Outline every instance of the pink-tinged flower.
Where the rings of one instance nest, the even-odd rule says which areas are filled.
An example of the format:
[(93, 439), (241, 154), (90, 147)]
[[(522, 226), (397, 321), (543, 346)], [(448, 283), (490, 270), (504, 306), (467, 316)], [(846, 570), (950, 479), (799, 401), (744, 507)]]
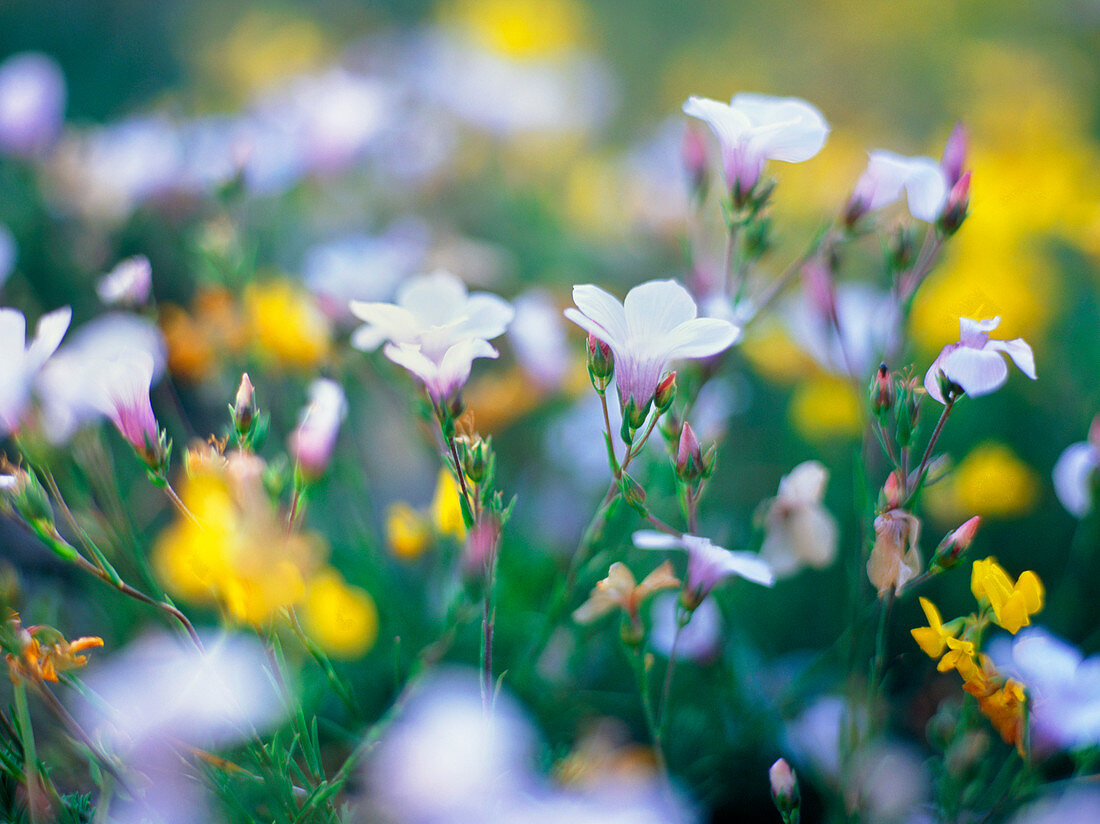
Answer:
[(964, 125), (960, 121), (954, 127), (946, 142), (940, 164), (949, 186), (954, 186), (963, 175), (968, 146), (968, 133)]
[(830, 565), (836, 556), (838, 541), (838, 528), (835, 520), (822, 504), (829, 472), (819, 461), (807, 461), (797, 466), (780, 480), (777, 496), (770, 502), (764, 515), (765, 531), (760, 557), (767, 562), (779, 577), (791, 576), (805, 566), (821, 569)]
[(366, 323), (353, 334), (352, 345), (364, 351), (372, 351), (385, 341), (398, 345), (418, 346), (421, 354), (439, 364), (447, 351), (455, 344), (468, 339), (490, 340), (502, 334), (513, 318), (513, 309), (507, 302), (495, 295), (482, 292), (469, 293), (461, 279), (447, 271), (439, 270), (434, 273), (411, 278), (398, 289), (396, 303), (351, 301), (350, 308), (353, 313)]
[(802, 162), (815, 156), (823, 146), (830, 129), (821, 114), (813, 105), (797, 98), (783, 98), (743, 93), (734, 96), (728, 105), (714, 100), (693, 96), (683, 106), (683, 112), (707, 123), (719, 141), (728, 185), (736, 194), (747, 195), (757, 185), (767, 160)]
[(946, 176), (938, 163), (927, 157), (906, 157), (887, 151), (874, 151), (869, 154), (869, 164), (857, 182), (847, 208), (847, 221), (852, 224), (862, 215), (894, 203), (905, 193), (910, 213), (917, 219), (931, 223), (936, 221), (942, 211), (949, 188)]
[(160, 432), (150, 401), (150, 389), (155, 369), (153, 357), (145, 351), (130, 358), (105, 363), (90, 400), (95, 407), (112, 421), (122, 436), (145, 461), (155, 468), (167, 457), (160, 448)]
[(0, 151), (23, 156), (30, 156), (49, 148), (58, 135), (63, 121), (66, 96), (64, 77), (56, 61), (47, 55), (39, 53), (22, 53), (9, 58), (0, 65)]
[(639, 411), (647, 409), (671, 360), (708, 357), (725, 350), (738, 338), (739, 330), (728, 321), (712, 318), (698, 318), (695, 302), (685, 288), (674, 280), (654, 280), (632, 288), (622, 303), (601, 288), (590, 284), (573, 286), (573, 298), (577, 308), (567, 308), (564, 316), (610, 346), (614, 355), (615, 379), (623, 408), (632, 400)]
[(36, 375), (57, 348), (68, 328), (71, 318), (71, 311), (68, 306), (42, 316), (36, 327), (35, 338), (28, 344), (26, 340), (26, 320), (23, 314), (16, 309), (0, 308), (0, 403), (0, 434), (5, 434), (17, 428), (30, 396), (30, 387)]
[(425, 355), (420, 345), (404, 344), (387, 344), (383, 350), (386, 357), (409, 371), (421, 380), (433, 400), (443, 401), (454, 396), (465, 385), (471, 372), (473, 360), (484, 357), (497, 358), (499, 353), (486, 340), (470, 338), (454, 344), (445, 351), (438, 362)]
[(1000, 317), (978, 320), (960, 317), (960, 342), (945, 346), (926, 373), (924, 385), (929, 395), (940, 403), (945, 403), (939, 377), (941, 371), (946, 380), (958, 386), (968, 395), (976, 397), (994, 392), (1007, 381), (1008, 369), (1001, 352), (1007, 354), (1026, 376), (1035, 381), (1036, 373), (1032, 349), (1021, 337), (1007, 341), (990, 339), (988, 334), (1000, 324)]
[(677, 537), (660, 532), (643, 530), (633, 533), (634, 544), (639, 548), (660, 550), (682, 549), (688, 552), (688, 565), (685, 592), (691, 607), (697, 606), (710, 592), (714, 587), (731, 577), (737, 576), (767, 587), (774, 585), (775, 575), (770, 565), (754, 553), (732, 551), (716, 545), (706, 538), (688, 534)]
[(302, 412), (297, 426), (289, 437), (289, 450), (301, 471), (308, 476), (317, 477), (323, 473), (329, 463), (340, 427), (347, 410), (345, 394), (339, 384), (332, 380), (323, 378), (315, 381), (308, 387), (309, 402)]
[(1062, 504), (1069, 513), (1078, 518), (1082, 518), (1090, 512), (1093, 506), (1094, 489), (1098, 479), (1097, 471), (1100, 466), (1100, 415), (1093, 420), (1087, 440), (1072, 444), (1061, 453), (1053, 469), (1053, 481), (1056, 494)]
[(97, 293), (103, 303), (108, 305), (141, 306), (147, 301), (152, 285), (151, 265), (147, 257), (142, 254), (124, 260), (119, 263), (97, 283)]

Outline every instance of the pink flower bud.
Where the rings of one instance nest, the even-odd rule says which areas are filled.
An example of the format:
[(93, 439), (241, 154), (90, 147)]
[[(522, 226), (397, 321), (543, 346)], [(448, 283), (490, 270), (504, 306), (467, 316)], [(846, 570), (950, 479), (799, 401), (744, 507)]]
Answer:
[(769, 778), (773, 800), (781, 814), (787, 815), (800, 804), (800, 794), (796, 774), (784, 758), (780, 758), (769, 768)]
[(882, 415), (889, 411), (893, 406), (895, 398), (895, 390), (893, 380), (886, 364), (882, 362), (872, 379), (871, 392), (871, 405), (873, 412), (877, 415)]
[(342, 389), (336, 382), (329, 379), (318, 379), (309, 387), (310, 401), (302, 413), (298, 425), (291, 434), (289, 441), (289, 451), (300, 469), (307, 477), (318, 478), (327, 467), (333, 451), (341, 422), (346, 414), (346, 400)]
[(666, 375), (659, 383), (655, 391), (654, 400), (658, 413), (663, 413), (669, 408), (675, 399), (676, 391), (676, 372), (674, 371)]
[(682, 427), (676, 454), (676, 467), (677, 475), (686, 483), (694, 483), (702, 475), (704, 468), (704, 463), (699, 442), (690, 424), (685, 422)]
[(953, 186), (962, 176), (968, 148), (968, 133), (964, 125), (960, 122), (955, 125), (947, 140), (941, 160), (941, 166), (949, 186)]
[(981, 519), (979, 516), (973, 516), (951, 533), (950, 541), (961, 550), (967, 549), (972, 542), (980, 525)]
[(242, 435), (247, 432), (251, 425), (256, 411), (254, 393), (254, 388), (247, 373), (243, 373), (236, 393), (233, 411), (233, 420), (238, 433)]
[(897, 509), (901, 503), (900, 496), (901, 488), (899, 473), (895, 471), (890, 473), (884, 485), (883, 491), (886, 502), (886, 506), (888, 510)]
[(959, 229), (966, 218), (969, 206), (971, 173), (967, 171), (959, 179), (950, 190), (938, 220), (938, 226), (945, 235), (952, 235)]

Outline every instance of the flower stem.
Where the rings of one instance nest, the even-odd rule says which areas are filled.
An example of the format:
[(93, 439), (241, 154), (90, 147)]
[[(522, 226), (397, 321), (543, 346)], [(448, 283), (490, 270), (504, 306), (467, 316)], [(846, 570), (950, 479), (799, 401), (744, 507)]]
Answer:
[(39, 822), (39, 801), (38, 797), (39, 785), (38, 762), (26, 693), (26, 686), (22, 678), (16, 677), (13, 681), (14, 709), (19, 729), (24, 758), (24, 776), (27, 792), (27, 808), (32, 824)]
[(658, 728), (662, 733), (667, 723), (667, 714), (669, 698), (677, 660), (676, 654), (682, 630), (685, 623), (679, 613), (680, 609), (678, 606), (677, 624), (670, 650), (668, 664), (666, 670), (657, 717), (658, 721)]
[(934, 448), (942, 432), (947, 419), (951, 412), (955, 403), (955, 397), (949, 396), (935, 428), (930, 438), (917, 471), (917, 479), (914, 486), (913, 494), (919, 491), (923, 485), (925, 473)]

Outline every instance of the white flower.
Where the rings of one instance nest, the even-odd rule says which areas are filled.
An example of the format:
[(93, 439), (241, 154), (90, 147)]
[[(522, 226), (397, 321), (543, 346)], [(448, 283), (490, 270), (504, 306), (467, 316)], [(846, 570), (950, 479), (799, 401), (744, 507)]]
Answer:
[(41, 53), (27, 52), (10, 57), (0, 65), (0, 150), (19, 155), (32, 155), (47, 149), (57, 137), (63, 121), (66, 98), (65, 79), (55, 59)]
[(765, 517), (766, 531), (759, 557), (770, 564), (776, 575), (780, 577), (791, 575), (804, 566), (823, 568), (832, 563), (837, 553), (838, 530), (835, 518), (821, 505), (829, 475), (827, 469), (818, 461), (806, 461), (796, 467), (780, 481), (777, 497), (770, 502)]
[(683, 106), (683, 112), (707, 123), (717, 138), (721, 148), (724, 168), (729, 186), (746, 195), (759, 180), (766, 159), (799, 162), (813, 158), (823, 147), (829, 128), (822, 115), (814, 106), (799, 98), (783, 98), (743, 93), (734, 96), (729, 105), (710, 99), (692, 96)]
[(110, 305), (140, 306), (145, 303), (151, 290), (152, 278), (150, 262), (146, 256), (138, 255), (121, 261), (97, 283), (97, 293), (103, 303)]
[(1001, 353), (1007, 354), (1030, 379), (1037, 379), (1032, 349), (1021, 337), (1008, 341), (990, 339), (988, 333), (999, 325), (1000, 317), (978, 320), (960, 317), (961, 334), (959, 343), (946, 345), (927, 371), (924, 382), (928, 394), (940, 403), (946, 403), (940, 389), (938, 376), (941, 371), (947, 380), (960, 387), (968, 395), (977, 397), (996, 391), (1007, 379), (1008, 369)]
[(469, 378), (473, 360), (484, 357), (496, 358), (499, 354), (487, 341), (477, 338), (468, 338), (451, 345), (437, 362), (423, 353), (421, 346), (410, 344), (387, 344), (383, 351), (388, 359), (406, 369), (421, 379), (430, 396), (438, 402), (451, 397), (463, 387)]
[(867, 375), (880, 361), (884, 353), (891, 349), (898, 335), (899, 314), (896, 298), (864, 283), (841, 283), (835, 289), (835, 310), (839, 335), (832, 321), (819, 307), (805, 289), (782, 309), (782, 319), (788, 332), (796, 343), (824, 368), (837, 375), (849, 376), (851, 372), (860, 377)]
[(1054, 488), (1058, 499), (1069, 513), (1078, 518), (1083, 518), (1091, 511), (1093, 504), (1093, 485), (1097, 470), (1100, 465), (1100, 448), (1091, 440), (1072, 444), (1063, 451), (1056, 462), (1052, 473)]
[(69, 325), (71, 318), (71, 308), (65, 307), (42, 316), (37, 324), (35, 338), (28, 344), (26, 340), (26, 319), (22, 313), (13, 308), (0, 308), (0, 434), (6, 434), (17, 427), (29, 399), (31, 384), (38, 372), (57, 348)]
[(577, 308), (566, 308), (565, 316), (610, 347), (614, 355), (616, 384), (623, 407), (632, 399), (639, 410), (646, 409), (670, 361), (677, 359), (709, 357), (725, 350), (736, 340), (739, 330), (726, 320), (698, 317), (696, 304), (685, 288), (674, 280), (654, 280), (632, 288), (623, 303), (595, 285), (578, 285), (573, 287), (573, 298)]
[(331, 379), (322, 378), (314, 381), (308, 389), (309, 402), (302, 412), (297, 426), (291, 434), (289, 440), (289, 452), (303, 471), (312, 476), (319, 476), (327, 466), (332, 454), (341, 423), (346, 415), (347, 407), (345, 395), (340, 385)]
[(906, 157), (887, 151), (874, 151), (869, 153), (869, 164), (856, 184), (848, 209), (852, 220), (867, 212), (875, 210), (896, 202), (905, 192), (910, 213), (916, 218), (931, 223), (939, 217), (947, 197), (949, 187), (945, 174), (939, 163), (929, 157)]
[(652, 623), (647, 642), (653, 650), (667, 657), (671, 654), (674, 641), (676, 659), (705, 662), (713, 659), (719, 651), (722, 641), (722, 617), (718, 605), (711, 599), (704, 600), (690, 615), (690, 620), (681, 627), (679, 621), (678, 596), (674, 593), (663, 593), (654, 598), (650, 614)]
[(660, 550), (671, 549), (682, 549), (688, 551), (688, 565), (685, 588), (696, 605), (717, 585), (734, 575), (764, 586), (773, 586), (775, 575), (770, 565), (754, 553), (732, 551), (716, 545), (704, 537), (688, 534), (677, 537), (660, 532), (644, 530), (633, 533), (634, 544), (639, 548)]

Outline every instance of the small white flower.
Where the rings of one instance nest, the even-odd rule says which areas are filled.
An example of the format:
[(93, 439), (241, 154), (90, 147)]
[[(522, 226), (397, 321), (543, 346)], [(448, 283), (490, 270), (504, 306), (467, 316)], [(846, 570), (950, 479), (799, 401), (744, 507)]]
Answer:
[(622, 303), (605, 291), (594, 285), (578, 285), (573, 287), (573, 298), (577, 308), (566, 308), (565, 316), (610, 347), (614, 355), (616, 384), (623, 407), (632, 399), (639, 410), (644, 410), (653, 398), (657, 386), (672, 360), (709, 357), (727, 349), (738, 337), (738, 329), (726, 320), (697, 317), (697, 306), (685, 288), (674, 280), (654, 280), (632, 288)]
[(1055, 464), (1052, 474), (1054, 487), (1057, 497), (1068, 512), (1077, 518), (1082, 518), (1091, 511), (1093, 504), (1092, 486), (1097, 470), (1100, 466), (1100, 451), (1094, 443), (1085, 441), (1072, 444), (1063, 451)]
[(685, 587), (695, 604), (701, 602), (715, 586), (734, 575), (761, 585), (770, 587), (774, 584), (775, 575), (770, 565), (755, 553), (732, 551), (714, 544), (708, 538), (687, 534), (677, 537), (660, 532), (644, 530), (633, 533), (634, 544), (639, 548), (660, 550), (682, 549), (688, 552), (688, 566)]
[(124, 260), (119, 263), (98, 282), (96, 289), (101, 301), (108, 305), (140, 306), (145, 303), (151, 290), (152, 278), (150, 262), (146, 256), (138, 255)]
[(782, 98), (756, 94), (741, 93), (733, 97), (729, 105), (711, 99), (693, 96), (683, 106), (683, 112), (707, 123), (717, 138), (721, 148), (724, 168), (729, 186), (745, 195), (758, 183), (766, 159), (800, 163), (813, 157), (823, 148), (829, 128), (821, 113), (812, 105), (798, 98)]
[(31, 384), (38, 372), (57, 348), (69, 325), (71, 318), (71, 308), (65, 307), (42, 316), (37, 324), (35, 338), (28, 344), (26, 340), (26, 319), (20, 311), (10, 308), (0, 308), (0, 433), (5, 434), (17, 427), (29, 399)]
[(803, 565), (821, 569), (832, 563), (837, 553), (838, 530), (835, 518), (821, 505), (828, 479), (828, 470), (818, 461), (806, 461), (796, 467), (780, 481), (777, 497), (770, 502), (765, 517), (766, 532), (759, 556), (769, 563), (777, 576), (782, 577), (796, 573)]
[(460, 341), (449, 347), (437, 361), (425, 355), (420, 345), (406, 344), (387, 344), (383, 352), (389, 360), (403, 367), (422, 380), (430, 396), (438, 402), (451, 397), (463, 387), (469, 378), (473, 360), (484, 357), (497, 358), (498, 352), (486, 341), (479, 338), (469, 338)]
[(309, 402), (302, 412), (297, 426), (289, 437), (289, 452), (303, 471), (312, 476), (319, 476), (327, 466), (332, 454), (340, 426), (347, 413), (346, 397), (340, 385), (331, 379), (322, 378), (314, 381), (308, 389)]
[(994, 392), (1007, 381), (1008, 369), (1001, 353), (1007, 354), (1030, 379), (1036, 379), (1035, 363), (1031, 348), (1021, 337), (1007, 341), (990, 339), (988, 334), (1000, 324), (1000, 317), (978, 320), (960, 317), (961, 334), (959, 343), (946, 345), (925, 374), (924, 386), (929, 395), (940, 403), (946, 403), (940, 389), (938, 374), (942, 372), (946, 379), (960, 387), (968, 395), (976, 397)]
[(856, 217), (870, 211), (879, 209), (895, 202), (905, 193), (910, 213), (917, 219), (932, 223), (939, 217), (947, 197), (949, 186), (944, 172), (939, 163), (929, 157), (907, 157), (887, 151), (874, 151), (869, 153), (869, 164), (857, 182), (848, 208), (850, 214)]

